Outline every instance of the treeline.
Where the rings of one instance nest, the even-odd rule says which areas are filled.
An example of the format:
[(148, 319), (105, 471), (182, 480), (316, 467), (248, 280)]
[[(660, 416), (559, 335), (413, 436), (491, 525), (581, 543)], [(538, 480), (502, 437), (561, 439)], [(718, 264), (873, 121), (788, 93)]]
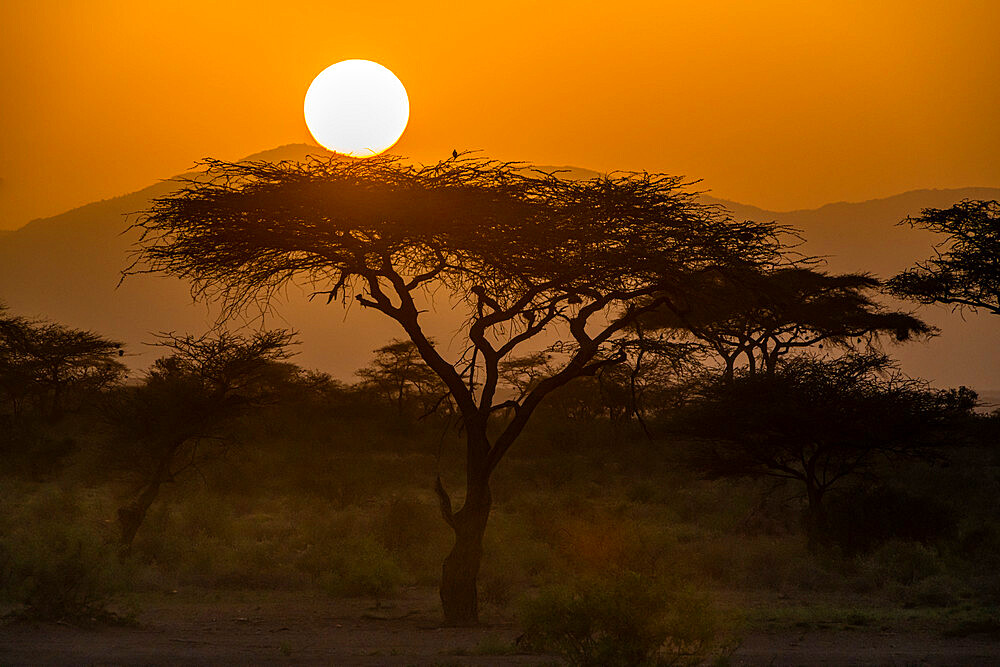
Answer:
[[(833, 488), (878, 480), (875, 471), (887, 461), (947, 461), (952, 451), (993, 436), (995, 417), (975, 414), (977, 395), (967, 388), (940, 390), (902, 374), (879, 347), (880, 335), (899, 340), (931, 331), (914, 316), (882, 310), (871, 297), (878, 282), (863, 276), (831, 277), (808, 269), (769, 276), (768, 282), (793, 295), (774, 306), (731, 293), (728, 308), (693, 313), (684, 324), (665, 320), (657, 312), (637, 324), (618, 361), (553, 392), (546, 400), (534, 430), (596, 428), (617, 438), (638, 438), (647, 450), (702, 478), (756, 478), (791, 483), (804, 500), (804, 524), (811, 549), (832, 544), (826, 499)], [(163, 352), (146, 371), (131, 375), (122, 363), (123, 345), (94, 333), (21, 317), (0, 309), (0, 399), (2, 403), (4, 472), (44, 481), (83, 446), (93, 448), (92, 464), (108, 472), (108, 481), (128, 481), (117, 515), (119, 549), (126, 554), (164, 486), (212, 466), (229, 466), (242, 439), (267, 438), (253, 429), (297, 431), (296, 421), (329, 426), (367, 420), (398, 433), (440, 431), (442, 439), (459, 437), (462, 425), (448, 390), (410, 341), (394, 340), (374, 350), (372, 359), (348, 384), (290, 362), (297, 341), (289, 331), (275, 330), (245, 336), (224, 332), (190, 335), (162, 334), (151, 343)], [(501, 362), (499, 385), (514, 405), (538, 383), (551, 375), (558, 347)]]
[[(327, 298), (348, 297), (397, 321), (409, 337), (382, 345), (350, 384), (293, 365), (294, 338), (289, 332), (165, 334), (153, 342), (163, 353), (141, 376), (125, 380), (121, 345), (95, 334), (0, 312), (0, 390), (6, 475), (42, 482), (82, 465), (88, 483), (120, 486), (113, 521), (118, 550), (125, 562), (168, 486), (191, 489), (183, 480), (200, 476), (218, 492), (305, 494), (341, 507), (413, 484), (414, 468), (375, 480), (371, 473), (387, 452), (420, 452), (420, 489), (432, 489), (440, 515), (456, 540), (443, 564), (440, 593), (447, 622), (458, 625), (477, 623), (480, 568), (490, 512), (533, 494), (539, 482), (531, 456), (555, 460), (557, 488), (577, 473), (609, 488), (640, 504), (664, 494), (649, 491), (649, 484), (687, 487), (705, 480), (749, 480), (763, 507), (778, 493), (801, 512), (802, 523), (790, 531), (816, 556), (833, 551), (851, 559), (896, 540), (957, 545), (980, 529), (986, 544), (996, 517), (985, 509), (959, 527), (955, 507), (936, 502), (934, 482), (913, 483), (907, 472), (973, 460), (970, 489), (992, 489), (997, 416), (975, 413), (977, 396), (967, 388), (939, 389), (903, 374), (890, 359), (891, 346), (937, 333), (913, 313), (886, 305), (888, 295), (997, 311), (997, 203), (968, 202), (909, 221), (947, 234), (936, 256), (885, 282), (866, 274), (829, 274), (814, 261), (794, 258), (775, 225), (734, 221), (681, 192), (679, 179), (633, 175), (578, 184), (547, 176), (524, 176), (507, 165), (472, 160), (412, 171), (388, 160), (359, 163), (318, 162), (305, 165), (214, 165), (220, 176), (157, 201), (142, 223), (150, 269), (191, 277), (203, 293), (223, 292), (230, 308), (263, 299), (296, 272), (331, 279)], [(455, 359), (423, 331), (415, 292), (444, 286), (467, 307), (466, 349)], [(449, 219), (429, 226), (423, 212), (459, 202), (480, 226)], [(346, 188), (351, 207), (333, 224), (326, 188)], [(287, 220), (286, 196), (300, 197), (301, 178), (319, 193)], [(566, 528), (533, 518), (538, 534), (522, 541), (549, 543)], [(663, 569), (666, 552), (645, 553), (629, 571)], [(306, 543), (293, 560), (315, 570), (325, 557)], [(400, 545), (420, 551), (414, 539), (399, 541), (389, 532), (375, 550)], [(396, 222), (372, 224), (371, 205)], [(522, 477), (518, 493), (506, 494), (511, 475)], [(512, 472), (494, 474), (510, 451)], [(247, 246), (248, 219), (261, 230)], [(461, 507), (447, 490), (465, 487)], [(335, 442), (340, 453), (333, 459), (322, 448)], [(154, 548), (157, 560), (178, 557)], [(261, 214), (259, 196), (273, 208)]]

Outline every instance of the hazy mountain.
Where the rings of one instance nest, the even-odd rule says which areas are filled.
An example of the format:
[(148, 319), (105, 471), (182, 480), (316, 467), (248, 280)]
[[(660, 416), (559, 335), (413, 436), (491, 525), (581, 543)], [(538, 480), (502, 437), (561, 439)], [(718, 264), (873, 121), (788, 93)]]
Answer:
[[(76, 327), (91, 329), (128, 343), (129, 359), (135, 368), (145, 367), (157, 352), (141, 345), (158, 331), (201, 332), (216, 321), (216, 311), (204, 304), (193, 304), (185, 282), (157, 276), (132, 276), (119, 286), (120, 272), (129, 262), (129, 250), (137, 235), (128, 229), (130, 214), (144, 209), (151, 198), (169, 193), (176, 185), (167, 180), (124, 196), (90, 204), (53, 217), (35, 220), (20, 229), (0, 235), (0, 297), (15, 313), (46, 318)], [(930, 254), (934, 236), (895, 223), (928, 207), (945, 207), (966, 198), (1000, 199), (1000, 188), (969, 188), (953, 190), (922, 190), (860, 203), (835, 203), (813, 210), (774, 212), (706, 196), (704, 200), (726, 206), (739, 219), (772, 220), (800, 229), (806, 242), (798, 249), (806, 255), (827, 255), (831, 269), (838, 271), (868, 271), (885, 277)], [(371, 349), (401, 333), (395, 324), (378, 314), (354, 308), (347, 314), (339, 304), (325, 305), (325, 298), (309, 302), (307, 289), (291, 288), (264, 325), (292, 327), (302, 334), (298, 363), (346, 378), (369, 359)], [(1000, 317), (953, 313), (943, 308), (925, 308), (920, 313), (943, 330), (943, 335), (927, 344), (908, 344), (895, 350), (908, 373), (931, 379), (943, 387), (964, 384), (982, 389), (1000, 388)], [(248, 157), (254, 160), (299, 160), (310, 154), (324, 154), (322, 149), (304, 145), (288, 145)], [(449, 327), (459, 320), (442, 298), (435, 306), (441, 316), (434, 332), (440, 341), (450, 339)], [(577, 167), (543, 167), (544, 171), (560, 171), (572, 177), (589, 178), (598, 173)], [(256, 327), (260, 320), (246, 323)]]

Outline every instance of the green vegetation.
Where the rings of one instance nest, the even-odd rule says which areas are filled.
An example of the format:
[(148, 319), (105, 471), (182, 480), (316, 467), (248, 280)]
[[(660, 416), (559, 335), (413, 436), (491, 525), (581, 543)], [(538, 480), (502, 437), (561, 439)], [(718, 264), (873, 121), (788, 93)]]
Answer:
[[(738, 354), (717, 350), (677, 312), (669, 323), (643, 323), (635, 311), (652, 313), (663, 292), (648, 285), (628, 298), (636, 301), (590, 345), (580, 296), (560, 285), (546, 307), (489, 305), (477, 284), (465, 285), (484, 311), (524, 318), (523, 332), (541, 333), (536, 317), (568, 321), (582, 353), (559, 348), (520, 356), (492, 351), (483, 388), (476, 389), (475, 357), (493, 349), (480, 328), (467, 376), (443, 360), (419, 329), (374, 351), (374, 360), (349, 385), (290, 363), (290, 333), (161, 335), (167, 354), (131, 384), (122, 380), (116, 345), (91, 333), (23, 320), (0, 309), (0, 604), (4, 613), (27, 618), (72, 621), (115, 620), (128, 596), (180, 590), (315, 590), (336, 597), (390, 598), (405, 588), (439, 585), (446, 621), (455, 626), (477, 621), (481, 602), (494, 614), (519, 621), (524, 633), (515, 645), (488, 641), (477, 650), (492, 654), (529, 650), (553, 652), (575, 665), (660, 665), (722, 660), (745, 628), (918, 627), (947, 634), (996, 633), (1000, 591), (1000, 532), (998, 518), (1000, 414), (976, 415), (974, 393), (964, 388), (940, 391), (901, 375), (877, 348), (878, 335), (897, 327), (901, 338), (930, 330), (909, 315), (902, 323), (868, 297), (879, 281), (854, 276), (848, 282), (849, 300), (880, 322), (885, 315), (896, 324), (848, 330), (770, 305), (788, 287), (761, 296), (766, 308), (700, 313), (698, 327), (730, 336), (731, 324), (788, 324), (796, 337), (807, 318), (811, 334), (839, 347), (837, 356), (793, 352), (791, 338), (761, 339)], [(53, 353), (58, 371), (46, 374), (40, 345), (52, 337), (97, 347), (78, 356)], [(456, 511), (448, 489), (465, 488)], [(628, 179), (608, 187), (643, 186)], [(834, 279), (810, 272), (823, 286)]]
[(719, 622), (705, 598), (689, 589), (667, 584), (660, 580), (629, 571), (617, 571), (602, 576), (544, 588), (524, 603), (521, 615), (527, 645), (559, 654), (571, 665), (620, 667), (690, 663), (701, 664), (715, 647), (720, 631)]
[[(809, 553), (802, 520), (807, 504), (795, 485), (750, 479), (707, 482), (678, 464), (697, 443), (659, 435), (650, 441), (636, 422), (566, 419), (555, 399), (496, 478), (494, 520), (486, 540), (479, 594), (489, 613), (522, 621), (529, 640), (516, 648), (547, 647), (582, 663), (641, 652), (651, 661), (720, 650), (747, 628), (930, 626), (938, 632), (964, 632), (987, 626), (1000, 602), (995, 499), (999, 458), (987, 445), (948, 450), (948, 467), (921, 460), (873, 464), (870, 474), (885, 480), (875, 487), (862, 479), (831, 495), (827, 510), (834, 538), (842, 525), (868, 526), (864, 538)], [(233, 446), (226, 456), (198, 461), (197, 472), (166, 482), (127, 558), (119, 559), (116, 510), (132, 490), (130, 475), (106, 467), (112, 432), (102, 429), (101, 413), (78, 413), (55, 425), (34, 424), (40, 435), (57, 439), (70, 428), (93, 433), (43, 472), (13, 465), (0, 478), (0, 596), (8, 611), (45, 618), (97, 618), (131, 596), (184, 589), (245, 590), (320, 590), (332, 596), (361, 596), (383, 601), (407, 586), (435, 586), (450, 539), (430, 483), (439, 472), (448, 484), (460, 480), (462, 446), (443, 415), (417, 420), (399, 412), (395, 397), (379, 397), (361, 384), (350, 388), (315, 376), (312, 383), (290, 385), (282, 399), (239, 417), (232, 425)], [(946, 528), (916, 532), (899, 521), (915, 506)], [(608, 645), (611, 629), (633, 639)], [(984, 417), (977, 422), (985, 438), (995, 422)]]

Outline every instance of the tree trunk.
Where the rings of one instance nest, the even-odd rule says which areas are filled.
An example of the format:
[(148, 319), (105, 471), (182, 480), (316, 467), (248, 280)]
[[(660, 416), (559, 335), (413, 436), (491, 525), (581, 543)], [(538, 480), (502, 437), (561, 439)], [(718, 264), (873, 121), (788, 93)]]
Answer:
[(723, 377), (724, 382), (728, 385), (732, 384), (734, 380), (734, 373), (736, 358), (736, 354), (731, 356), (724, 356), (725, 366)]
[(781, 347), (776, 343), (773, 349), (764, 355), (766, 376), (770, 378), (773, 377), (777, 369), (778, 362), (781, 356)]
[(135, 500), (120, 508), (117, 513), (121, 531), (119, 546), (122, 553), (126, 554), (130, 553), (135, 536), (145, 517), (149, 508), (156, 498), (160, 487), (160, 481), (153, 481), (144, 488), (142, 492)]
[(816, 485), (807, 482), (807, 506), (805, 519), (808, 550), (813, 554), (829, 542), (829, 535), (825, 508), (822, 501), (824, 489)]
[(177, 447), (171, 447), (164, 454), (158, 463), (151, 480), (143, 487), (141, 492), (133, 501), (122, 507), (117, 512), (121, 533), (119, 544), (121, 553), (126, 555), (130, 552), (136, 533), (143, 522), (150, 507), (157, 497), (161, 486), (169, 477), (169, 470)]
[(440, 594), (446, 625), (458, 627), (469, 627), (479, 624), (477, 582), (483, 550), (482, 543), (491, 507), (491, 497), (487, 480), (483, 480), (468, 489), (465, 503), (462, 509), (454, 514), (452, 526), (455, 534), (455, 544), (443, 563)]

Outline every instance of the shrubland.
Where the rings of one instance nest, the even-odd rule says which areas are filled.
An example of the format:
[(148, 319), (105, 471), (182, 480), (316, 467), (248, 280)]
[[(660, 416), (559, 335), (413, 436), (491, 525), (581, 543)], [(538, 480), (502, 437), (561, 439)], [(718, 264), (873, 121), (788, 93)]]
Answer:
[[(768, 478), (704, 479), (684, 464), (703, 443), (676, 435), (668, 411), (649, 418), (650, 436), (635, 420), (612, 420), (598, 411), (584, 419), (555, 398), (529, 428), (494, 481), (494, 521), (486, 536), (479, 595), (489, 613), (522, 622), (528, 647), (555, 651), (582, 665), (684, 660), (719, 652), (748, 627), (941, 621), (941, 631), (994, 618), (1000, 603), (996, 496), (1000, 483), (996, 417), (978, 417), (969, 423), (960, 445), (943, 450), (942, 459), (877, 462), (828, 497), (828, 538), (820, 550), (806, 548), (805, 499), (793, 482)], [(331, 596), (385, 600), (407, 587), (434, 587), (451, 535), (440, 519), (432, 480), (461, 481), (462, 449), (452, 417), (444, 412), (423, 416), (355, 386), (304, 373), (274, 401), (238, 415), (226, 435), (232, 442), (223, 456), (198, 461), (191, 473), (166, 481), (128, 553), (120, 552), (115, 511), (134, 489), (132, 476), (108, 460), (122, 450), (100, 409), (82, 410), (54, 423), (26, 418), (3, 443), (5, 464), (0, 480), (0, 596), (8, 613), (58, 619), (120, 617), (133, 594), (153, 595), (184, 589), (321, 591)], [(608, 645), (608, 637), (624, 631), (635, 645)]]

